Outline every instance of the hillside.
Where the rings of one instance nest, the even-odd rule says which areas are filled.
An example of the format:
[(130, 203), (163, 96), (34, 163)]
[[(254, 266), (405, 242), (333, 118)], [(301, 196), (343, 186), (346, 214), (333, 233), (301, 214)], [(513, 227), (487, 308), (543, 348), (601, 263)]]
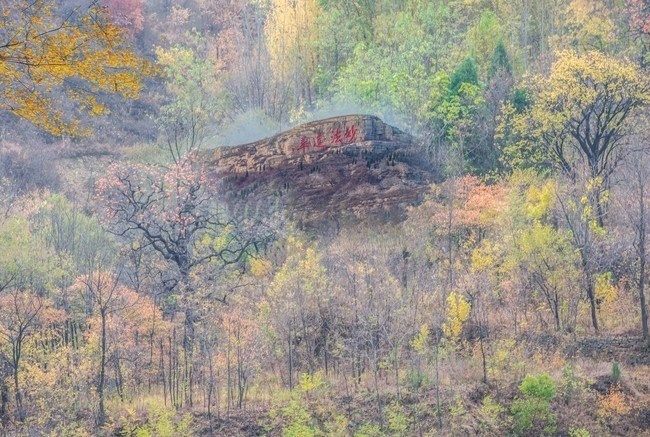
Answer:
[(0, 10), (0, 436), (103, 436), (425, 437), (442, 436), (585, 437), (650, 435), (650, 0), (561, 0), (517, 1), (455, 0), (2, 0)]

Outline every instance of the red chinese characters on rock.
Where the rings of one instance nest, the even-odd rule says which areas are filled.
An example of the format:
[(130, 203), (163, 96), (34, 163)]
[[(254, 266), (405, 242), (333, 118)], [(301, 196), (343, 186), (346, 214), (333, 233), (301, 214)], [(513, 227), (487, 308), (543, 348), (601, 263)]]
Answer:
[(355, 141), (356, 141), (357, 133), (357, 129), (355, 125), (346, 128), (345, 133), (345, 139), (346, 143), (351, 143)]
[(354, 143), (357, 139), (359, 131), (355, 124), (342, 128), (334, 127), (329, 133), (329, 141), (326, 140), (328, 139), (323, 132), (318, 132), (314, 137), (302, 136), (300, 140), (300, 147), (292, 147), (292, 152), (299, 152), (306, 153), (312, 150), (323, 150), (331, 146), (341, 145)]
[(335, 145), (338, 144), (343, 144), (343, 135), (341, 129), (336, 128), (338, 129), (334, 129), (331, 133), (331, 144)]
[(308, 138), (304, 136), (301, 139), (300, 145), (298, 150), (299, 150), (303, 151), (303, 153), (310, 149), (310, 142)]
[(314, 147), (318, 149), (323, 149), (327, 147), (324, 140), (324, 136), (322, 133), (318, 133), (313, 142)]

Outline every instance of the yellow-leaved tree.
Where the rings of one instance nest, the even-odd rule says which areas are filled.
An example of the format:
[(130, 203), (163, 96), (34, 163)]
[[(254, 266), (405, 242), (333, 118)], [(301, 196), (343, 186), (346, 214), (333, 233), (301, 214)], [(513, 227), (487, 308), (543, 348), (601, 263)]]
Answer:
[(0, 108), (27, 120), (54, 135), (83, 135), (89, 133), (89, 129), (71, 115), (71, 107), (93, 116), (102, 115), (108, 112), (101, 98), (104, 93), (116, 93), (127, 99), (137, 98), (142, 87), (141, 78), (151, 73), (151, 65), (127, 47), (120, 28), (109, 21), (106, 11), (93, 2), (87, 7), (65, 12), (57, 10), (57, 2), (50, 0), (4, 0), (0, 6)]
[(320, 10), (318, 1), (313, 0), (306, 0), (298, 2), (289, 0), (273, 0), (265, 26), (265, 31), (270, 57), (270, 66), (276, 81), (288, 87), (293, 87), (293, 97), (296, 103), (304, 103), (308, 106), (312, 104), (315, 97), (311, 86), (311, 78), (316, 67), (316, 61), (314, 57), (312, 48), (315, 43), (317, 19)]
[(448, 316), (447, 321), (443, 324), (442, 329), (445, 335), (450, 339), (454, 341), (459, 341), (461, 338), (462, 330), (470, 315), (471, 309), (471, 304), (462, 294), (455, 292), (451, 292), (446, 299)]
[[(568, 50), (559, 52), (548, 76), (536, 76), (532, 82), (533, 104), (515, 116), (510, 124), (525, 140), (514, 146), (517, 157), (543, 154), (545, 159), (557, 165), (561, 171), (574, 180), (579, 177), (586, 177), (593, 180), (601, 179), (603, 188), (608, 186), (607, 181), (619, 161), (636, 115), (650, 102), (650, 80), (638, 66), (594, 50), (581, 54)], [(598, 224), (602, 227), (603, 212), (601, 208), (602, 192), (598, 191), (595, 195), (594, 207)]]

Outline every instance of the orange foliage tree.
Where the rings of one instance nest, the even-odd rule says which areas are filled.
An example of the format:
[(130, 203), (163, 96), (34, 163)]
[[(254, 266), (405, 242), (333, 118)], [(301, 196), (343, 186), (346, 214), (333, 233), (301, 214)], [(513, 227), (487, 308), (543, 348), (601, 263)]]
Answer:
[(19, 376), (26, 343), (30, 337), (40, 330), (40, 326), (49, 324), (57, 318), (57, 311), (52, 309), (49, 300), (42, 298), (33, 292), (14, 290), (0, 296), (0, 341), (10, 347), (9, 357), (4, 357), (9, 363), (12, 370), (16, 408), (16, 419), (21, 422), (26, 419), (26, 413), (24, 405), (24, 394), (20, 384), (21, 379)]
[(92, 116), (107, 114), (108, 110), (99, 97), (104, 93), (117, 93), (128, 99), (137, 98), (142, 87), (141, 78), (151, 73), (150, 65), (126, 46), (121, 28), (109, 21), (106, 11), (95, 4), (85, 9), (78, 8), (66, 13), (59, 12), (52, 0), (6, 0), (0, 7), (0, 108), (29, 121), (55, 135), (71, 134), (76, 135), (89, 133), (89, 128), (72, 118), (64, 108), (70, 105)]

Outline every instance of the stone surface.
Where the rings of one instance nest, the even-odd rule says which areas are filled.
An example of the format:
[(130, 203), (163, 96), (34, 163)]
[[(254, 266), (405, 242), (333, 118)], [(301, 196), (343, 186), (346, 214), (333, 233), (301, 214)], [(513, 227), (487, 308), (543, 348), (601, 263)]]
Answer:
[(221, 182), (221, 187), (233, 203), (268, 209), (279, 204), (295, 221), (304, 226), (322, 226), (327, 223), (339, 225), (345, 221), (383, 222), (400, 220), (403, 216), (407, 206), (417, 202), (434, 177), (420, 156), (410, 135), (383, 122), (377, 117), (365, 115), (351, 115), (331, 118), (302, 125), (267, 139), (239, 146), (218, 148), (203, 152), (201, 159), (209, 170), (210, 174)]

